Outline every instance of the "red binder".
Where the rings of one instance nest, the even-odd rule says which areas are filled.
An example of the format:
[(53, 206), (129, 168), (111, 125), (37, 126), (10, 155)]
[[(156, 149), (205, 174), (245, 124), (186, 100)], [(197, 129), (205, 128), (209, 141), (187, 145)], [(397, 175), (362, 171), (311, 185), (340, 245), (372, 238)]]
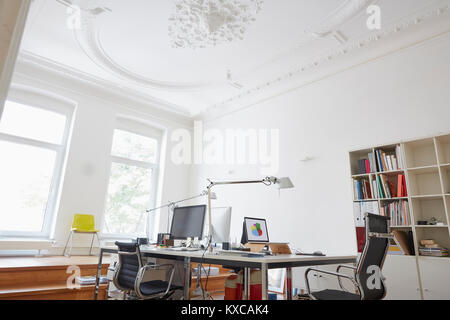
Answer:
[(365, 245), (365, 236), (366, 232), (365, 227), (356, 227), (357, 244), (357, 248), (359, 253), (362, 253), (363, 250)]

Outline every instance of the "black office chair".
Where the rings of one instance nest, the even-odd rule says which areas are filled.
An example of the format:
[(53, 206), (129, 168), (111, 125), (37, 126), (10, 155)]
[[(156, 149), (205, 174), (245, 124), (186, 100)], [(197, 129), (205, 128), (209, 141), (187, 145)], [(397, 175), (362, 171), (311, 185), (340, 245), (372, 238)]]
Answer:
[[(164, 265), (148, 264), (144, 266), (138, 243), (130, 243), (114, 242), (118, 247), (119, 261), (116, 266), (113, 282), (115, 286), (126, 294), (134, 295), (141, 299), (167, 299), (176, 291), (183, 287), (171, 285), (175, 269), (173, 265)], [(164, 280), (169, 273), (169, 281), (160, 280), (163, 278)], [(151, 280), (143, 282), (144, 276)], [(146, 274), (150, 270), (151, 272)]]
[[(389, 246), (389, 240), (394, 238), (390, 232), (388, 222), (389, 218), (383, 216), (366, 213), (365, 217), (366, 231), (366, 241), (364, 249), (356, 267), (340, 265), (335, 272), (328, 271), (314, 268), (308, 268), (305, 273), (306, 287), (308, 296), (315, 300), (380, 300), (384, 298), (386, 294), (385, 280), (381, 273), (382, 269)], [(311, 292), (308, 275), (311, 271), (336, 276), (342, 290), (324, 290), (316, 292)], [(350, 280), (355, 287), (355, 293), (349, 292), (345, 289), (341, 281), (342, 278)], [(353, 270), (354, 274), (351, 276), (338, 272), (343, 268), (347, 268)]]

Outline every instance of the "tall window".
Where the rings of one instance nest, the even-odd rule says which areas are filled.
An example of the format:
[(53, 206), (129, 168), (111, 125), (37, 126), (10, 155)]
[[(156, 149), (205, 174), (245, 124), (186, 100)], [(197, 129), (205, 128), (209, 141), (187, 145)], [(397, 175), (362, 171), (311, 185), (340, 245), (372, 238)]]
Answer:
[[(156, 190), (158, 175), (158, 165), (160, 136), (144, 130), (135, 133), (127, 130), (117, 129), (114, 132), (113, 143), (111, 155), (111, 167), (110, 178), (105, 209), (105, 216), (103, 228), (103, 233), (108, 235), (117, 237), (124, 236), (144, 236), (149, 230), (151, 222), (148, 219), (146, 210), (155, 204)], [(142, 131), (146, 133), (142, 135)]]
[(68, 114), (58, 113), (53, 110), (30, 106), (7, 100), (0, 124), (0, 236), (49, 236), (55, 210), (57, 196), (68, 133)]

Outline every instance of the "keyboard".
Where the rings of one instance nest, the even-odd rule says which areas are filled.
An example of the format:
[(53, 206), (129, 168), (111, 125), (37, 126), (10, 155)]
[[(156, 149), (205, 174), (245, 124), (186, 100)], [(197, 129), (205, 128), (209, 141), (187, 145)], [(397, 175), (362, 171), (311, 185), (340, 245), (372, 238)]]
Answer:
[(259, 257), (263, 257), (266, 255), (262, 253), (257, 253), (248, 251), (234, 250), (219, 250), (217, 251), (219, 255), (224, 255), (243, 256), (250, 256)]
[(174, 248), (165, 248), (165, 250), (174, 251), (182, 251), (193, 252), (203, 250), (200, 248), (191, 248), (181, 247), (178, 247)]

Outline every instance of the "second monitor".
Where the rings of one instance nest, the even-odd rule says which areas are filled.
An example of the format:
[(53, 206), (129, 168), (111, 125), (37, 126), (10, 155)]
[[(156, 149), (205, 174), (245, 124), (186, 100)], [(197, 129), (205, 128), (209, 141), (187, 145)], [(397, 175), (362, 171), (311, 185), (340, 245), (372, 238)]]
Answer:
[(229, 242), (230, 240), (231, 217), (232, 209), (231, 207), (223, 207), (219, 208), (212, 208), (212, 243), (220, 243)]

